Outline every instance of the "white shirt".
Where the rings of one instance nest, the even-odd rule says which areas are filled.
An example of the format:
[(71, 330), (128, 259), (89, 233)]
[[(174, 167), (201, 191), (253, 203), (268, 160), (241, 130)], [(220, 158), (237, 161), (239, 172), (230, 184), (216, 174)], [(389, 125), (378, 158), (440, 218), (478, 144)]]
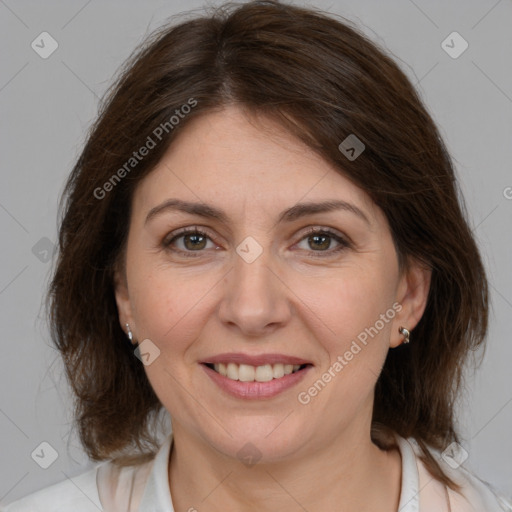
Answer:
[[(173, 435), (170, 434), (160, 448), (154, 459), (141, 465), (121, 468), (108, 461), (99, 464), (94, 468), (75, 477), (52, 485), (31, 494), (6, 506), (0, 506), (0, 512), (95, 512), (99, 511), (112, 512), (174, 512), (169, 486), (168, 471), (168, 464)], [(455, 470), (443, 463), (443, 468), (449, 476), (462, 485), (462, 496), (449, 489), (444, 485), (430, 476), (422, 461), (418, 458), (419, 448), (414, 439), (406, 439), (396, 436), (402, 459), (402, 474), (399, 512), (512, 512), (512, 504), (497, 496), (489, 485), (480, 480), (461, 466)], [(439, 460), (440, 454), (432, 450), (433, 455)], [(195, 504), (196, 508), (200, 510), (200, 504)], [(194, 504), (190, 504), (193, 511)]]

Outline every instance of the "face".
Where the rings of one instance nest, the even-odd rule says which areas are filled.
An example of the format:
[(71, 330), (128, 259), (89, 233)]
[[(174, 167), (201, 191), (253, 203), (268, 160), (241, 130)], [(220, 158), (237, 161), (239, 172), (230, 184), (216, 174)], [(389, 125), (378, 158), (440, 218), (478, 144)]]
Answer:
[[(400, 324), (411, 330), (421, 318), (428, 289), (428, 273), (412, 264), (409, 271), (401, 274), (387, 219), (366, 193), (268, 118), (251, 118), (233, 106), (225, 110), (200, 117), (189, 123), (157, 166), (139, 185), (134, 194), (126, 254), (126, 272), (116, 279), (116, 298), (122, 327), (128, 321), (137, 341), (146, 343), (150, 363), (144, 367), (152, 387), (171, 416), (175, 432), (183, 431), (228, 457), (235, 457), (248, 441), (257, 447), (259, 457), (269, 461), (312, 452), (340, 437), (369, 431), (374, 387), (389, 349), (401, 343)], [(338, 205), (330, 210), (301, 207), (329, 201)], [(176, 200), (191, 204), (181, 209)]]

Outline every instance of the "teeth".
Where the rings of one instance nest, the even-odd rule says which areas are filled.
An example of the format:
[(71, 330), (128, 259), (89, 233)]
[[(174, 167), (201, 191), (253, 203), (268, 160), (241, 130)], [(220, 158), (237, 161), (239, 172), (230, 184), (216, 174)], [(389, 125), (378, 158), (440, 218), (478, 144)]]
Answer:
[(239, 375), (238, 366), (238, 365), (231, 363), (230, 362), (227, 366), (226, 376), (231, 379), (234, 380), (238, 380)]
[(249, 382), (254, 381), (255, 377), (255, 368), (252, 366), (241, 364), (238, 368), (238, 380), (245, 382)]
[(266, 365), (257, 367), (255, 373), (255, 380), (259, 382), (266, 382), (271, 380), (274, 378), (272, 365), (268, 364)]
[(285, 374), (285, 369), (283, 364), (274, 364), (272, 368), (273, 374), (273, 378), (280, 378), (284, 376)]
[(265, 382), (288, 375), (296, 371), (300, 368), (300, 365), (282, 364), (280, 363), (272, 365), (268, 364), (256, 367), (251, 365), (230, 363), (226, 364), (220, 363), (218, 364), (214, 364), (214, 369), (222, 375), (227, 377), (232, 380), (239, 380), (245, 382)]

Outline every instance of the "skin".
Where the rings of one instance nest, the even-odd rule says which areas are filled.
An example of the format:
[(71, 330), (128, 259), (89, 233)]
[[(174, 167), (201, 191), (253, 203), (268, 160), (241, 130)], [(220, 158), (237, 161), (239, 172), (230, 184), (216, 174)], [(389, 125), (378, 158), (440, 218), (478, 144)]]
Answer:
[[(398, 326), (413, 329), (424, 313), (431, 273), (413, 260), (406, 271), (400, 273), (388, 221), (369, 196), (316, 154), (268, 118), (251, 116), (233, 105), (189, 122), (154, 170), (140, 182), (134, 194), (124, 269), (116, 274), (116, 298), (122, 327), (128, 322), (136, 340), (151, 339), (161, 353), (145, 370), (152, 386), (173, 420), (174, 444), (169, 463), (170, 490), (176, 511), (269, 511), (281, 510), (293, 511), (397, 511), (400, 493), (401, 463), (399, 450), (381, 451), (369, 438), (375, 384), (388, 351), (404, 342)], [(251, 401), (228, 396), (213, 383), (199, 363), (212, 356), (226, 352), (279, 353), (301, 357), (314, 365), (302, 382), (274, 398)], [(296, 396), (320, 378), (365, 328), (372, 326), (396, 302), (402, 308), (307, 405), (300, 404)], [(277, 223), (280, 212), (300, 202), (329, 200), (338, 198), (358, 207), (370, 223), (345, 210), (311, 214), (291, 222)], [(145, 222), (149, 210), (171, 198), (211, 204), (225, 211), (229, 219), (226, 223), (178, 211), (164, 211)], [(318, 241), (305, 234), (307, 227), (330, 228), (350, 242), (338, 253), (333, 253), (341, 245), (333, 237)], [(235, 250), (248, 235), (254, 238), (264, 252), (249, 264)], [(162, 245), (180, 228), (190, 226), (206, 231), (208, 238), (196, 243), (185, 235), (166, 248)], [(261, 458), (252, 467), (242, 463), (236, 453), (248, 442), (256, 447)], [(191, 258), (171, 250), (193, 253)]]

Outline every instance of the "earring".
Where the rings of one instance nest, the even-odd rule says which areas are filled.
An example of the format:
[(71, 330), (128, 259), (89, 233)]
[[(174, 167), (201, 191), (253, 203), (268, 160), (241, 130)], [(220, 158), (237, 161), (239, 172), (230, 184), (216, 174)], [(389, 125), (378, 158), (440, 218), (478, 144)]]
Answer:
[(127, 336), (130, 342), (132, 342), (133, 338), (133, 336), (132, 332), (128, 323), (125, 324), (127, 332)]
[(403, 343), (408, 344), (410, 340), (410, 331), (404, 327), (400, 326), (398, 330), (400, 331), (398, 332), (404, 336), (404, 340)]

